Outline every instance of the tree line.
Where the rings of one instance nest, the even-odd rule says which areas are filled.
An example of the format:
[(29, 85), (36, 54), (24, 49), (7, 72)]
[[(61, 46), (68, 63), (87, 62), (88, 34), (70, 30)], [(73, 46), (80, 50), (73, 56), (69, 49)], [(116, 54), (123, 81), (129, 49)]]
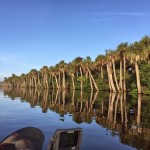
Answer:
[(126, 42), (119, 44), (115, 50), (107, 49), (105, 55), (98, 55), (93, 62), (89, 55), (85, 58), (77, 57), (73, 60), (71, 62), (67, 63), (63, 60), (53, 66), (47, 67), (49, 66), (43, 66), (40, 70), (32, 69), (29, 73), (18, 76), (14, 74), (10, 77), (7, 78), (0, 84), (1, 86), (23, 88), (23, 87), (28, 88), (63, 89), (69, 89), (76, 90), (74, 89), (87, 90), (94, 90), (98, 91), (101, 90), (105, 90), (113, 92), (126, 92), (139, 93), (150, 94), (150, 36), (144, 36), (140, 41), (136, 41), (130, 44)]

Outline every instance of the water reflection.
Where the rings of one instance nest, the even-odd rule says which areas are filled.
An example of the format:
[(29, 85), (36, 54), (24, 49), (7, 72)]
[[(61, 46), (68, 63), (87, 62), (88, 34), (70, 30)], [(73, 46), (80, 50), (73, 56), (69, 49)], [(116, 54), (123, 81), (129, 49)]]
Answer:
[(47, 89), (39, 90), (35, 88), (30, 89), (26, 89), (22, 88), (20, 89), (4, 88), (3, 90), (5, 95), (8, 95), (13, 101), (16, 97), (20, 97), (20, 98), (23, 103), (24, 101), (29, 102), (31, 107), (40, 106), (43, 113), (46, 113), (49, 109), (59, 114), (60, 116), (60, 120), (64, 122), (64, 115), (69, 113), (72, 118), (76, 123), (80, 124), (84, 122), (90, 124), (95, 119), (96, 123), (110, 130), (112, 135), (112, 136), (119, 135), (121, 143), (127, 144), (138, 149), (148, 149), (150, 146), (150, 124), (149, 126), (150, 118), (150, 101), (146, 98), (139, 94), (137, 98), (133, 98), (125, 93), (124, 94), (120, 93), (118, 94), (114, 93), (110, 93), (94, 92), (93, 91), (85, 93), (81, 91), (77, 91), (55, 90), (50, 91)]

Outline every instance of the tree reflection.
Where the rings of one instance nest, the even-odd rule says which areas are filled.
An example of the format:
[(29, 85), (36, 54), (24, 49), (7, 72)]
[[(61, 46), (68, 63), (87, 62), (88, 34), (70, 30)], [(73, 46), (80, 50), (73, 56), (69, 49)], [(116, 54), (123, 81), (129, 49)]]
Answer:
[(119, 135), (120, 139), (122, 143), (130, 145), (139, 149), (148, 149), (148, 146), (150, 146), (150, 131), (148, 123), (150, 119), (149, 109), (150, 111), (150, 101), (146, 100), (142, 101), (142, 96), (143, 95), (139, 94), (137, 100), (129, 99), (132, 97), (125, 93), (109, 93), (95, 92), (93, 91), (89, 92), (77, 91), (73, 90), (69, 93), (65, 90), (59, 90), (53, 89), (53, 90), (32, 88), (30, 89), (20, 88), (22, 89), (16, 88), (17, 89), (9, 88), (4, 88), (3, 90), (5, 95), (8, 95), (14, 101), (16, 97), (20, 97), (21, 102), (28, 102), (32, 108), (37, 107), (35, 106), (40, 106), (42, 112), (45, 113), (49, 110), (52, 110), (60, 115), (60, 120), (63, 121), (65, 120), (64, 116), (67, 114), (71, 114), (73, 121), (79, 124), (83, 123), (87, 123), (89, 124), (94, 121), (98, 124), (106, 128), (111, 130), (112, 135)]

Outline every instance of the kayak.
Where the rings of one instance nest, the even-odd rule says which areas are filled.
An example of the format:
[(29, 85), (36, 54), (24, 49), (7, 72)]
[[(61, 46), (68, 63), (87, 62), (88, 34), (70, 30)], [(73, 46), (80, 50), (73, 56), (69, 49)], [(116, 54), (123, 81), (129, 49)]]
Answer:
[(0, 150), (41, 150), (42, 148), (42, 147), (44, 140), (44, 136), (43, 132), (39, 129), (34, 127), (27, 127), (22, 129), (21, 129), (11, 134), (2, 141), (1, 140), (0, 146)]

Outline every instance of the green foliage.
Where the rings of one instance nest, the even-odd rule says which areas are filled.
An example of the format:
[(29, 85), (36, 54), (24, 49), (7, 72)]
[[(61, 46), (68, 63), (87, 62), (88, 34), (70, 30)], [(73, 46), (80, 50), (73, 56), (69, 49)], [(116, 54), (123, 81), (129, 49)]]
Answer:
[[(53, 88), (52, 84), (56, 89), (56, 81), (61, 78), (60, 87), (64, 86), (61, 84), (65, 82), (65, 86), (67, 89), (72, 89), (73, 84), (72, 83), (71, 76), (73, 80), (74, 78), (75, 89), (81, 90), (81, 85), (83, 85), (83, 90), (91, 90), (90, 79), (89, 81), (89, 76), (93, 77), (92, 79), (93, 89), (96, 89), (101, 91), (106, 90), (107, 92), (110, 88), (109, 85), (107, 69), (108, 63), (109, 63), (112, 70), (111, 72), (115, 88), (116, 88), (115, 78), (115, 71), (116, 73), (117, 78), (119, 85), (120, 79), (120, 74), (121, 72), (124, 81), (124, 64), (126, 64), (125, 68), (126, 90), (135, 96), (139, 91), (137, 89), (137, 84), (135, 70), (135, 62), (137, 62), (139, 66), (140, 77), (142, 89), (143, 94), (150, 94), (150, 64), (147, 63), (150, 62), (150, 36), (144, 36), (140, 41), (135, 41), (134, 43), (128, 44), (127, 42), (119, 44), (115, 50), (107, 49), (105, 55), (98, 55), (93, 62), (90, 56), (87, 56), (85, 59), (81, 57), (77, 57), (71, 62), (67, 63), (63, 60), (53, 66), (48, 67), (44, 65), (39, 71), (32, 69), (29, 73), (18, 76), (14, 74), (10, 77), (5, 79), (1, 85), (12, 87), (29, 87), (33, 88), (33, 87), (44, 88)], [(114, 61), (115, 66), (115, 70), (114, 72), (112, 65)], [(122, 73), (120, 70), (120, 65), (122, 65)], [(63, 78), (65, 74), (65, 80), (64, 82)], [(96, 80), (96, 85), (95, 83)], [(97, 88), (98, 85), (98, 89)]]
[(141, 64), (140, 69), (141, 82), (143, 89), (143, 93), (146, 94), (150, 94), (150, 65), (148, 64)]

